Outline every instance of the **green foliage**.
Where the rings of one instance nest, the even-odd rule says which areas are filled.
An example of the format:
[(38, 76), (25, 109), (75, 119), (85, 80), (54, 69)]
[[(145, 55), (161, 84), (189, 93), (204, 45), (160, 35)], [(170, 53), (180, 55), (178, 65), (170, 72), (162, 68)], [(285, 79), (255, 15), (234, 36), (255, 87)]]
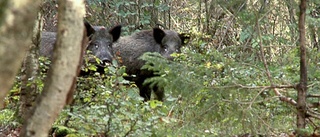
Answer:
[[(232, 134), (250, 133), (254, 135), (260, 134), (265, 135), (270, 135), (270, 131), (281, 131), (290, 129), (293, 130), (295, 120), (288, 117), (288, 115), (295, 116), (293, 112), (294, 107), (283, 105), (271, 90), (261, 90), (260, 86), (266, 86), (270, 85), (263, 64), (259, 61), (247, 63), (239, 62), (235, 59), (229, 56), (225, 57), (222, 52), (212, 51), (206, 54), (195, 53), (187, 49), (181, 54), (173, 54), (176, 58), (174, 62), (166, 60), (159, 54), (147, 53), (142, 56), (142, 59), (147, 61), (146, 65), (142, 68), (155, 71), (160, 76), (145, 81), (165, 87), (167, 98), (165, 105), (174, 107), (175, 113), (172, 119), (178, 119), (182, 122), (172, 122), (169, 127), (163, 128), (162, 134), (170, 134), (174, 136), (185, 135), (202, 135), (207, 134), (219, 136)], [(282, 85), (290, 83), (294, 84), (298, 82), (299, 78), (299, 58), (295, 50), (292, 50), (280, 58), (287, 63), (279, 67), (283, 62), (274, 62), (270, 64), (268, 69), (273, 77), (273, 82)], [(286, 96), (296, 98), (294, 90), (287, 89)], [(177, 126), (179, 130), (174, 130)]]
[[(155, 133), (154, 125), (159, 122), (160, 117), (165, 115), (164, 111), (166, 110), (162, 103), (153, 101), (143, 103), (141, 98), (138, 93), (137, 89), (122, 77), (125, 73), (125, 67), (119, 67), (115, 61), (113, 64), (106, 69), (107, 75), (96, 74), (89, 77), (79, 77), (77, 87), (77, 93), (74, 104), (62, 112), (61, 116), (55, 125), (65, 124), (76, 131), (75, 134), (82, 136), (98, 135), (113, 136), (151, 136)], [(67, 117), (69, 117), (68, 121), (66, 122)]]
[(16, 127), (20, 125), (19, 122), (16, 121), (15, 112), (13, 110), (9, 109), (2, 109), (4, 110), (0, 110), (0, 127), (4, 127), (3, 128), (8, 126), (12, 127), (10, 128)]
[(53, 128), (52, 126), (52, 130), (51, 128), (52, 132), (56, 135), (54, 136), (67, 136), (68, 134), (68, 137), (72, 134), (74, 134), (75, 130), (67, 127), (61, 126), (54, 126)]
[[(154, 27), (158, 23), (154, 17), (155, 12), (162, 13), (169, 11), (170, 6), (166, 3), (159, 0), (149, 1), (139, 1), (117, 0), (112, 0), (108, 1), (100, 0), (87, 0), (88, 3), (93, 6), (88, 7), (93, 16), (86, 17), (91, 22), (96, 22), (100, 25), (111, 26), (115, 23), (110, 20), (117, 21), (120, 17), (121, 19), (120, 23), (123, 25), (122, 32), (123, 35), (128, 35), (133, 33), (141, 29), (146, 28), (148, 29)], [(98, 13), (104, 13), (102, 15)], [(135, 18), (139, 16), (139, 19)]]

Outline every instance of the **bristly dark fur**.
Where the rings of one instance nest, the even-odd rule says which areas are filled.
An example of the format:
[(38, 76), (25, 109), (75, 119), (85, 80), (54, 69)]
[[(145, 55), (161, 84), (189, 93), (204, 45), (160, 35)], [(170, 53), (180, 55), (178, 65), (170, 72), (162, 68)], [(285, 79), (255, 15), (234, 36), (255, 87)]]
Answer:
[(163, 87), (156, 86), (152, 89), (147, 85), (143, 85), (143, 83), (146, 79), (154, 76), (153, 72), (145, 70), (141, 70), (141, 67), (146, 63), (142, 60), (138, 58), (147, 52), (158, 52), (164, 57), (168, 59), (172, 59), (173, 58), (169, 55), (175, 52), (180, 52), (180, 48), (185, 44), (184, 40), (188, 38), (186, 38), (176, 32), (172, 30), (164, 30), (157, 28), (152, 29), (154, 30), (146, 30), (138, 32), (129, 36), (123, 37), (118, 40), (113, 46), (115, 54), (120, 56), (121, 60), (119, 61), (122, 65), (126, 66), (126, 72), (131, 75), (136, 75), (136, 78), (128, 78), (126, 79), (134, 81), (139, 88), (140, 92), (140, 96), (142, 96), (146, 101), (150, 99), (151, 93), (153, 90), (156, 94), (158, 100), (163, 101), (164, 96), (164, 92)]
[[(85, 56), (84, 58), (88, 59), (91, 63), (97, 64), (97, 66), (102, 67), (104, 67), (105, 63), (109, 63), (112, 62), (114, 56), (113, 51), (112, 44), (119, 39), (121, 31), (121, 26), (119, 25), (114, 27), (109, 30), (107, 30), (103, 27), (99, 26), (92, 27), (88, 22), (84, 22), (84, 27), (85, 25), (87, 35), (85, 35), (89, 38), (90, 42), (85, 49), (90, 51), (90, 54), (94, 55), (94, 56), (102, 61), (99, 63), (96, 62), (96, 59), (91, 56)], [(40, 55), (43, 56), (51, 58), (56, 39), (56, 32), (42, 32), (42, 36), (40, 44)], [(103, 70), (105, 69), (101, 69), (99, 70)]]

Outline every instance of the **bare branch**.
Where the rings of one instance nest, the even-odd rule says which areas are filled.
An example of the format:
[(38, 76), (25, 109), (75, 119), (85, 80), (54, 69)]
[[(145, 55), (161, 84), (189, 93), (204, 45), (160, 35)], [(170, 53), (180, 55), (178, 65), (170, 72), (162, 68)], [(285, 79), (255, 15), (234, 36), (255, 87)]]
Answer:
[(264, 86), (244, 86), (240, 84), (236, 84), (235, 87), (238, 87), (248, 89), (272, 89), (276, 88), (280, 89), (285, 88), (296, 88), (296, 85), (278, 85)]
[(312, 110), (313, 109), (308, 109), (308, 111), (306, 113), (306, 117), (310, 117), (320, 120), (320, 113), (317, 112)]
[(320, 98), (320, 95), (318, 94), (311, 94), (307, 95), (307, 98)]
[(308, 107), (311, 108), (316, 108), (320, 107), (320, 102), (315, 102), (307, 104)]

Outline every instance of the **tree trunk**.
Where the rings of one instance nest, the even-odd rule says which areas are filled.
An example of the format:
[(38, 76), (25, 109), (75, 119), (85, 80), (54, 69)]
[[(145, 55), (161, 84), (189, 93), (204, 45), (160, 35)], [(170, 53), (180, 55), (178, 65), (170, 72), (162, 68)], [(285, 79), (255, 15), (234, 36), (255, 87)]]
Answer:
[(297, 126), (298, 130), (300, 129), (304, 129), (306, 125), (306, 103), (307, 83), (307, 73), (306, 54), (306, 47), (305, 42), (306, 44), (305, 31), (305, 26), (306, 6), (306, 0), (301, 0), (300, 6), (299, 23), (298, 21), (299, 33), (300, 55), (300, 82), (297, 87), (298, 92), (297, 107)]
[(208, 0), (206, 0), (204, 1), (205, 5), (205, 18), (204, 31), (202, 31), (208, 34), (209, 34), (209, 28), (210, 16), (208, 6)]
[(3, 101), (13, 84), (16, 75), (20, 67), (24, 57), (30, 45), (30, 37), (32, 33), (33, 24), (37, 14), (38, 8), (39, 3), (40, 5), (40, 0), (3, 0), (0, 3), (0, 10), (5, 12), (0, 14), (0, 19), (2, 20), (0, 23), (1, 27), (0, 28), (0, 67), (0, 109), (3, 108)]
[(289, 15), (290, 19), (288, 20), (288, 24), (290, 24), (289, 28), (291, 33), (290, 32), (291, 38), (291, 42), (294, 42), (296, 39), (296, 30), (294, 29), (296, 26), (292, 24), (296, 24), (296, 22), (294, 8), (296, 5), (294, 0), (286, 0), (286, 4), (289, 12)]
[(201, 16), (202, 12), (201, 5), (201, 0), (199, 0), (199, 11), (197, 15), (198, 15), (198, 20), (197, 18), (198, 24), (198, 31), (201, 32)]
[[(320, 33), (319, 26), (314, 23), (312, 23), (310, 22), (308, 27), (310, 31), (310, 35), (311, 43), (312, 47), (318, 51), (320, 51), (320, 45), (319, 41), (320, 37), (319, 35)], [(310, 12), (310, 17), (313, 19), (318, 20), (320, 17), (319, 15), (320, 11), (320, 4), (317, 8), (317, 5), (313, 6), (310, 6), (311, 14)]]
[(59, 0), (58, 3), (59, 7), (58, 8), (59, 15), (58, 20), (58, 33), (57, 40), (53, 55), (53, 59), (44, 88), (44, 90), (37, 100), (37, 103), (28, 120), (23, 126), (21, 131), (20, 136), (29, 137), (29, 136), (36, 137), (46, 137), (54, 121), (63, 108), (65, 104), (67, 99), (67, 95), (73, 87), (74, 80), (77, 75), (77, 69), (79, 65), (82, 45), (83, 34), (84, 32), (83, 17), (85, 13), (84, 1), (76, 0)]
[(23, 64), (23, 72), (22, 70), (23, 75), (21, 88), (20, 95), (20, 102), (19, 117), (23, 118), (23, 123), (28, 116), (28, 114), (32, 107), (32, 105), (35, 101), (37, 94), (37, 89), (36, 78), (38, 75), (39, 65), (39, 61), (38, 59), (39, 55), (38, 50), (39, 52), (39, 46), (41, 34), (42, 27), (43, 25), (42, 16), (41, 12), (38, 12), (38, 18), (34, 26), (33, 34), (32, 38), (32, 42), (29, 54), (27, 54)]

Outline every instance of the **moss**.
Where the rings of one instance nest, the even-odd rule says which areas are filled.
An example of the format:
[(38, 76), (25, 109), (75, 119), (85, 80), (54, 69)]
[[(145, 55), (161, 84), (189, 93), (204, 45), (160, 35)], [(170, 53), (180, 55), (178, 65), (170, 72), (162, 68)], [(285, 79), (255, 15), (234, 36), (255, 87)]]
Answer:
[(14, 115), (14, 111), (9, 109), (3, 109), (5, 110), (1, 110), (0, 113), (0, 126), (5, 125), (9, 125), (15, 127), (18, 125), (19, 125), (17, 121), (16, 123), (16, 117)]
[(0, 26), (1, 26), (5, 18), (4, 15), (5, 17), (5, 11), (7, 8), (9, 0), (1, 0), (0, 3)]
[(75, 130), (64, 126), (54, 126), (52, 129), (52, 133), (56, 134), (54, 135), (58, 137), (62, 137), (69, 136), (67, 137), (71, 136), (75, 136), (74, 135), (73, 133), (75, 132)]

